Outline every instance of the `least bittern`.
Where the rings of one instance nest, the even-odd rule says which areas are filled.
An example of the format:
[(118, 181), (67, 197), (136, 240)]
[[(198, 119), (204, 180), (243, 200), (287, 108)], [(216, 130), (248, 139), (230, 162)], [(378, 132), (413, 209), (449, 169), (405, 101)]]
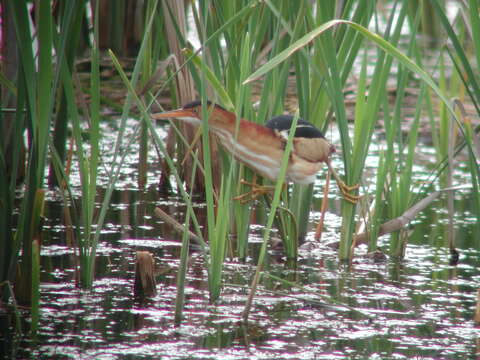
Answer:
[[(276, 181), (279, 174), (284, 151), (293, 119), (292, 115), (280, 115), (269, 120), (264, 126), (241, 118), (238, 125), (236, 115), (215, 104), (208, 102), (208, 120), (209, 130), (218, 136), (223, 147), (239, 161), (243, 163), (265, 178)], [(293, 141), (293, 146), (290, 156), (286, 174), (286, 181), (301, 184), (310, 184), (314, 182), (316, 174), (325, 162), (334, 177), (345, 199), (350, 202), (355, 203), (359, 197), (349, 193), (354, 190), (359, 186), (349, 186), (344, 183), (332, 167), (329, 156), (335, 151), (335, 147), (327, 141), (321, 131), (309, 122), (302, 119), (298, 119)], [(202, 106), (200, 101), (195, 101), (185, 105), (180, 109), (151, 115), (155, 119), (167, 119), (174, 118), (195, 125), (201, 125)]]

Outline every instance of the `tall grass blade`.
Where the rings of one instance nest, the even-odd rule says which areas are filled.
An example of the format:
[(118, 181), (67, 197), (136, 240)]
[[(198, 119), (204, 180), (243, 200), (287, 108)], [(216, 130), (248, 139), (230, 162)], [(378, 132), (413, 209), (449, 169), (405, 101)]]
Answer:
[[(186, 276), (188, 265), (189, 254), (190, 238), (189, 232), (190, 222), (190, 216), (191, 212), (187, 210), (184, 229), (182, 239), (182, 245), (180, 253), (180, 263), (176, 281), (177, 287), (177, 293), (175, 301), (175, 310), (174, 321), (176, 325), (180, 325), (183, 315), (183, 310), (185, 298), (185, 288)], [(193, 189), (193, 185), (194, 179), (192, 175), (191, 185), (190, 188)], [(192, 174), (195, 174), (195, 168), (192, 172)], [(192, 195), (190, 192), (190, 198)]]
[(222, 84), (213, 71), (204, 63), (200, 57), (196, 55), (189, 49), (185, 49), (184, 51), (186, 55), (193, 63), (198, 69), (205, 72), (205, 78), (208, 82), (218, 97), (223, 107), (229, 111), (234, 111), (235, 108), (230, 97)]
[(53, 23), (50, 2), (46, 1), (39, 4), (36, 22), (37, 26), (39, 53), (38, 58), (38, 71), (33, 51), (28, 9), (26, 2), (16, 2), (10, 3), (8, 8), (14, 19), (17, 42), (21, 56), (21, 61), (19, 65), (18, 90), (19, 105), (26, 104), (26, 127), (28, 132), (29, 146), (28, 152), (29, 162), (26, 177), (26, 186), (28, 190), (21, 202), (16, 234), (12, 240), (13, 256), (9, 266), (9, 274), (16, 274), (16, 261), (19, 248), (22, 247), (22, 260), (16, 289), (20, 303), (30, 304), (39, 298), (35, 296), (36, 290), (32, 288), (38, 284), (32, 282), (33, 259), (32, 248), (36, 218), (34, 212), (34, 206), (38, 191), (42, 189), (44, 181), (44, 171), (46, 159), (50, 121), (53, 109), (52, 70), (52, 37)]
[(35, 336), (38, 330), (40, 314), (40, 272), (41, 228), (41, 222), (44, 212), (45, 191), (43, 189), (37, 191), (34, 202), (32, 225), (32, 232), (33, 236), (32, 247), (32, 279), (31, 290), (32, 294), (31, 309), (31, 324), (30, 333)]
[[(58, 19), (59, 25), (59, 31), (54, 31), (54, 37), (55, 51), (57, 55), (56, 60), (56, 64), (60, 65), (64, 63), (68, 66), (70, 73), (73, 73), (74, 62), (77, 55), (82, 23), (85, 18), (85, 1), (76, 1), (74, 2), (66, 2), (59, 6), (59, 15)], [(66, 156), (66, 146), (68, 135), (68, 113), (65, 95), (61, 90), (56, 105), (56, 112), (54, 118), (54, 127), (52, 135), (54, 146), (62, 162), (65, 162)], [(63, 80), (61, 77), (61, 66), (56, 66), (53, 80), (55, 89), (61, 88)], [(53, 164), (50, 164), (49, 177), (49, 184), (53, 185), (57, 185)]]
[(297, 113), (294, 118), (291, 126), (288, 139), (286, 143), (278, 178), (275, 187), (272, 203), (270, 208), (270, 212), (264, 231), (263, 239), (253, 280), (250, 288), (250, 292), (246, 302), (242, 317), (244, 321), (247, 321), (251, 310), (251, 308), (262, 270), (263, 271), (268, 242), (272, 228), (273, 222), (276, 215), (276, 212), (280, 203), (280, 197), (282, 192), (283, 182), (284, 182), (289, 159), (292, 148), (295, 131), (293, 131), (297, 125), (299, 114)]
[(31, 314), (30, 334), (35, 337), (38, 331), (39, 326), (40, 314), (40, 290), (39, 292), (40, 284), (40, 239), (34, 239), (32, 243), (32, 291)]

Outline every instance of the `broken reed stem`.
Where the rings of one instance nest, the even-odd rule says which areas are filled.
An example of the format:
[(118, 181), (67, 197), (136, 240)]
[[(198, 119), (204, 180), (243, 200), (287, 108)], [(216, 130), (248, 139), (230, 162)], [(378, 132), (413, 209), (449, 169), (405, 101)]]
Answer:
[[(448, 191), (453, 191), (470, 188), (465, 186), (457, 186), (439, 190), (432, 193), (405, 211), (402, 215), (398, 217), (388, 221), (380, 226), (378, 233), (378, 237), (401, 229), (404, 227), (414, 219), (418, 213), (424, 209), (442, 193)], [(355, 236), (355, 243), (358, 245), (367, 242), (369, 233), (367, 232), (363, 232)]]
[(198, 244), (202, 244), (202, 242), (201, 238), (189, 230), (185, 229), (184, 225), (181, 224), (157, 206), (154, 211), (155, 215), (167, 223), (172, 226), (175, 231), (184, 234), (182, 233), (186, 230), (188, 232), (190, 239), (198, 243)]
[(136, 256), (135, 272), (134, 293), (135, 296), (144, 299), (144, 298), (156, 295), (155, 267), (155, 261), (153, 256), (150, 252), (146, 251), (137, 251)]

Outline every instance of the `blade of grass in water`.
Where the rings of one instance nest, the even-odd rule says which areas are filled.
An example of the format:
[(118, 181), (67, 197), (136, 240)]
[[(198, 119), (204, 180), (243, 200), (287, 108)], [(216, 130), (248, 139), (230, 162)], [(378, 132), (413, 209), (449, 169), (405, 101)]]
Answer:
[[(201, 126), (202, 132), (203, 157), (205, 173), (204, 175), (205, 183), (205, 187), (207, 218), (207, 227), (210, 250), (208, 269), (208, 279), (210, 299), (211, 302), (215, 301), (218, 297), (220, 293), (221, 280), (224, 256), (224, 252), (227, 238), (223, 224), (222, 218), (229, 218), (225, 216), (219, 216), (216, 222), (215, 211), (215, 204), (213, 194), (213, 188), (210, 140), (210, 136), (208, 127), (209, 111), (207, 104), (206, 88), (207, 84), (206, 78), (208, 72), (206, 64), (206, 52), (203, 52), (201, 66), (200, 76), (199, 90), (201, 97), (201, 102), (202, 106), (201, 113), (202, 122)], [(220, 188), (219, 200), (218, 205), (220, 213), (224, 213), (228, 211), (225, 207), (225, 185), (223, 176)], [(207, 18), (208, 14), (207, 1), (199, 8), (203, 18)], [(202, 24), (199, 30), (200, 37), (205, 37), (206, 31), (206, 24)]]
[(30, 333), (34, 336), (36, 336), (38, 330), (40, 315), (40, 255), (41, 247), (40, 249), (41, 241), (41, 219), (44, 214), (45, 191), (42, 189), (37, 191), (34, 202), (32, 225), (32, 232), (33, 236), (32, 243), (32, 279), (31, 290), (32, 294), (31, 311), (31, 324)]
[[(187, 210), (186, 215), (184, 230), (182, 238), (182, 245), (180, 253), (180, 262), (179, 269), (177, 275), (176, 281), (177, 289), (177, 293), (175, 301), (175, 311), (174, 320), (175, 324), (180, 325), (183, 315), (183, 311), (185, 296), (185, 289), (186, 275), (188, 267), (189, 252), (190, 240), (189, 232), (190, 222), (190, 216), (191, 212)], [(192, 176), (190, 188), (193, 190), (194, 177)], [(193, 169), (192, 174), (196, 173), (195, 169)], [(194, 195), (190, 192), (190, 198)], [(194, 162), (194, 166), (196, 166), (196, 162)]]
[(21, 201), (16, 234), (10, 240), (13, 244), (8, 274), (13, 277), (16, 271), (18, 252), (22, 246), (21, 276), (17, 279), (16, 290), (19, 301), (33, 306), (35, 312), (38, 307), (39, 298), (35, 294), (39, 291), (34, 287), (39, 284), (32, 282), (33, 261), (32, 247), (35, 228), (38, 218), (33, 212), (38, 192), (42, 190), (43, 186), (50, 122), (52, 115), (54, 97), (52, 87), (52, 26), (53, 22), (50, 2), (42, 2), (39, 6), (36, 20), (39, 52), (38, 57), (38, 69), (34, 58), (29, 20), (29, 14), (26, 2), (12, 2), (8, 8), (14, 19), (15, 28), (21, 61), (19, 65), (18, 90), (19, 106), (26, 105), (26, 127), (29, 140), (28, 149), (29, 164), (26, 174), (26, 193)]
[(247, 321), (249, 316), (256, 290), (264, 265), (267, 248), (267, 246), (276, 212), (280, 202), (280, 197), (287, 169), (289, 159), (292, 148), (294, 135), (295, 131), (291, 131), (296, 128), (299, 116), (298, 112), (297, 112), (292, 122), (287, 143), (286, 143), (278, 178), (275, 187), (272, 203), (270, 208), (270, 212), (264, 232), (262, 244), (259, 255), (255, 274), (251, 284), (250, 291), (242, 316), (244, 321)]
[[(234, 201), (231, 206), (231, 210), (235, 218), (236, 234), (236, 242), (237, 256), (242, 260), (246, 258), (248, 251), (248, 237), (250, 226), (252, 207), (246, 206), (239, 201)], [(236, 100), (237, 108), (237, 127), (236, 132), (238, 133), (239, 118), (243, 115), (248, 119), (254, 120), (252, 106), (250, 101), (251, 97), (251, 86), (240, 86), (240, 90), (237, 94)], [(241, 49), (240, 70), (238, 81), (240, 83), (244, 80), (251, 71), (252, 61), (250, 50), (252, 46), (250, 33), (246, 33)], [(236, 170), (240, 170), (235, 173), (237, 179), (244, 179), (249, 182), (253, 182), (253, 171), (251, 171), (245, 166), (236, 166)], [(232, 173), (233, 181), (237, 181), (237, 187), (233, 190), (232, 194), (236, 194), (240, 195), (242, 191), (247, 191), (246, 186), (242, 186), (240, 181), (235, 180), (235, 177)], [(232, 160), (230, 161), (231, 167), (235, 166)], [(239, 173), (243, 169), (243, 175)]]
[[(97, 174), (100, 154), (99, 150), (100, 134), (99, 120), (100, 104), (100, 82), (98, 44), (98, 6), (92, 13), (96, 14), (94, 21), (94, 47), (91, 54), (91, 107), (89, 113), (89, 140), (87, 144), (83, 138), (72, 76), (65, 57), (62, 57), (61, 68), (61, 77), (63, 81), (64, 93), (69, 117), (72, 121), (73, 134), (76, 144), (76, 153), (80, 171), (81, 189), (83, 200), (81, 203), (81, 217), (83, 232), (78, 234), (79, 257), (80, 267), (80, 285), (90, 289), (93, 283), (96, 249), (96, 243), (92, 231), (92, 227), (95, 221), (95, 204), (97, 181)], [(84, 151), (87, 146), (90, 153), (88, 157), (85, 156)], [(97, 222), (98, 227), (102, 227), (102, 224)]]
[[(138, 185), (140, 189), (144, 190), (147, 180), (147, 171), (148, 167), (147, 163), (148, 151), (148, 126), (143, 122), (141, 122), (140, 139), (140, 146), (138, 163)], [(149, 31), (144, 33), (146, 44), (145, 48), (144, 61), (142, 62), (141, 83), (141, 87), (145, 86), (151, 78), (153, 71), (153, 66), (152, 61), (154, 60), (153, 53), (153, 31)], [(149, 0), (146, 4), (146, 13), (151, 14), (155, 12), (156, 8), (156, 2)], [(150, 96), (149, 92), (145, 95), (148, 99)]]

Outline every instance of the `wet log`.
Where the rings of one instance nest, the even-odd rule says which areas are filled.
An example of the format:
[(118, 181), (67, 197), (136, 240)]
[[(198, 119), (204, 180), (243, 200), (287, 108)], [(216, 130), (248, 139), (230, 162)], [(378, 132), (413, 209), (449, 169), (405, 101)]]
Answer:
[[(378, 232), (378, 236), (380, 236), (394, 232), (400, 230), (404, 228), (416, 217), (419, 212), (423, 210), (428, 206), (444, 192), (448, 192), (452, 191), (469, 189), (473, 188), (469, 185), (463, 185), (459, 186), (451, 187), (436, 191), (427, 196), (411, 207), (405, 211), (402, 215), (398, 217), (388, 221), (381, 225)], [(369, 234), (368, 232), (363, 232), (354, 236), (354, 246), (367, 243)]]
[[(156, 207), (154, 211), (155, 215), (159, 218), (161, 219), (171, 226), (172, 226), (175, 231), (181, 234), (185, 231), (185, 226), (181, 224), (174, 219), (159, 207)], [(187, 230), (191, 240), (192, 240), (199, 244), (203, 245), (203, 240), (198, 236), (189, 230)]]

